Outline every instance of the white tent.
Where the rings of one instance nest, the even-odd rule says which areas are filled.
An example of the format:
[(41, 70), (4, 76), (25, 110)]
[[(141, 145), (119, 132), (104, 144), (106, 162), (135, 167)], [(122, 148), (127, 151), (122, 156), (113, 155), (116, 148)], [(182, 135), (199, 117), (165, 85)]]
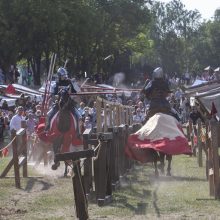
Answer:
[(196, 79), (192, 85), (191, 86), (191, 87), (200, 85), (208, 82), (209, 81)]

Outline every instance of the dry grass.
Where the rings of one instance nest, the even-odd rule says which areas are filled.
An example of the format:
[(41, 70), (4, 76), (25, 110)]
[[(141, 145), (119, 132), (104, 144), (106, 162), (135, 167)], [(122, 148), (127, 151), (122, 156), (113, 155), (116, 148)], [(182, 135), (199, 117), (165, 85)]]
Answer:
[[(137, 220), (146, 219), (219, 219), (220, 202), (215, 200), (209, 196), (209, 187), (205, 177), (205, 168), (199, 168), (195, 158), (186, 156), (177, 156), (173, 158), (172, 169), (172, 177), (161, 176), (157, 179), (153, 176), (154, 171), (151, 165), (136, 165), (132, 171), (125, 177), (121, 179), (121, 189), (113, 193), (113, 201), (110, 205), (103, 207), (99, 207), (92, 201), (89, 202), (89, 215), (91, 220), (102, 219), (133, 219)], [(42, 175), (42, 178), (34, 178), (22, 179), (22, 189), (14, 189), (14, 179), (0, 179), (0, 219), (46, 219), (50, 220), (67, 219), (75, 219), (72, 184), (70, 179), (61, 178), (62, 173), (52, 174), (48, 171), (40, 174), (31, 168), (30, 175)]]

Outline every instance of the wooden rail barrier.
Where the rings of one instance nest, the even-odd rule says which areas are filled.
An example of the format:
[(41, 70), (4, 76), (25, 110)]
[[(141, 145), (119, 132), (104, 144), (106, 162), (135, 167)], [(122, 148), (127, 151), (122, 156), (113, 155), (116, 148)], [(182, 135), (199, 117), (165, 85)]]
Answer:
[[(96, 102), (97, 126), (92, 129), (86, 129), (83, 134), (83, 140), (84, 150), (80, 152), (75, 152), (56, 155), (57, 160), (71, 159), (74, 165), (73, 170), (75, 175), (72, 179), (73, 183), (77, 217), (80, 219), (88, 219), (88, 204), (87, 199), (94, 190), (97, 203), (100, 207), (112, 201), (112, 192), (120, 186), (120, 177), (126, 174), (127, 171), (132, 168), (133, 162), (125, 157), (124, 151), (129, 133), (133, 132), (137, 127), (131, 125), (133, 108), (110, 102), (100, 98), (97, 98)], [(79, 171), (78, 161), (83, 158), (79, 157), (84, 155), (83, 164), (83, 172)], [(81, 190), (77, 184), (78, 182), (82, 185)], [(88, 156), (90, 151), (94, 152)]]
[(205, 124), (203, 125), (202, 125), (200, 120), (198, 121), (197, 134), (197, 140), (195, 144), (191, 130), (193, 127), (191, 123), (190, 122), (188, 126), (189, 134), (191, 134), (187, 137), (191, 140), (191, 145), (195, 150), (196, 148), (194, 147), (197, 147), (197, 154), (196, 154), (199, 167), (202, 167), (203, 163), (202, 149), (205, 153), (206, 159), (205, 163), (206, 167), (206, 175), (207, 179), (209, 182), (209, 190), (210, 196), (214, 196), (216, 200), (217, 199), (220, 199), (220, 181), (219, 168), (220, 159), (219, 155), (220, 139), (220, 122), (219, 122), (214, 119), (210, 119), (212, 120), (207, 120)]
[(25, 128), (22, 128), (18, 131), (12, 130), (11, 132), (12, 140), (8, 146), (8, 147), (12, 146), (12, 152), (13, 156), (6, 167), (3, 171), (0, 176), (0, 178), (5, 178), (13, 166), (14, 168), (15, 187), (19, 188), (21, 187), (20, 182), (20, 169), (22, 166), (23, 170), (22, 169), (23, 177), (28, 177), (27, 160), (27, 144), (26, 140), (27, 140)]

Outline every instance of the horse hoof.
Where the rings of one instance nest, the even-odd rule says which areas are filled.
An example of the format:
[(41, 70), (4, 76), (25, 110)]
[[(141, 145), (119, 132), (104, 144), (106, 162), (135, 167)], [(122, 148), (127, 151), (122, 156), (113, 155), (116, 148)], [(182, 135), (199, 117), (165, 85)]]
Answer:
[(60, 166), (60, 162), (56, 163), (54, 163), (51, 167), (52, 170), (58, 170), (56, 169)]
[(155, 177), (158, 178), (159, 176), (159, 172), (157, 171), (155, 171)]
[(158, 164), (158, 167), (163, 175), (164, 173), (164, 165), (160, 164), (159, 166)]
[(171, 173), (168, 171), (166, 175), (167, 176), (171, 176)]

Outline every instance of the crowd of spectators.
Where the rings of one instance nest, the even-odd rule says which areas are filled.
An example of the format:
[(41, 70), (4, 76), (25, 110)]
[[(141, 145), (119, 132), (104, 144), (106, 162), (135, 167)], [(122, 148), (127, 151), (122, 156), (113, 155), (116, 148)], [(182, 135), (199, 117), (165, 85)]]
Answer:
[[(0, 109), (0, 141), (2, 142), (4, 138), (10, 136), (10, 130), (14, 129), (17, 130), (20, 128), (21, 120), (26, 120), (27, 132), (28, 137), (32, 136), (35, 130), (35, 127), (38, 123), (41, 116), (41, 110), (42, 108), (41, 103), (23, 94), (22, 93), (15, 103), (15, 106), (11, 107), (8, 106), (7, 101), (4, 101)], [(184, 124), (192, 119), (193, 125), (196, 125), (198, 119), (204, 120), (204, 118), (199, 111), (196, 106), (191, 107), (189, 99), (180, 88), (178, 84), (188, 84), (192, 80), (191, 77), (187, 78), (186, 74), (183, 79), (179, 78), (174, 74), (173, 78), (168, 78), (171, 84), (175, 85), (175, 88), (168, 98), (172, 109), (178, 117), (180, 122)], [(125, 105), (131, 106), (133, 110), (132, 115), (133, 123), (145, 123), (145, 116), (149, 106), (148, 100), (141, 95), (140, 92), (133, 91), (128, 95), (125, 93), (104, 95), (103, 99), (104, 98), (113, 103), (119, 103)], [(95, 100), (91, 101), (89, 97), (86, 101), (83, 97), (78, 103), (76, 107), (79, 113), (82, 126), (82, 133), (84, 129), (91, 128), (96, 126), (96, 113)], [(94, 82), (99, 83), (103, 83), (103, 80), (99, 73), (98, 75), (94, 75)], [(16, 76), (16, 68), (11, 67), (13, 81), (16, 82), (16, 78), (18, 77), (18, 73)], [(219, 68), (212, 72), (217, 79)], [(27, 78), (23, 78), (22, 82), (28, 85)], [(108, 114), (108, 104), (106, 107), (106, 114)], [(210, 69), (206, 72), (210, 77)], [(101, 116), (104, 120), (104, 111)], [(0, 80), (2, 72), (0, 68)], [(109, 123), (109, 119), (107, 119), (107, 123)]]

